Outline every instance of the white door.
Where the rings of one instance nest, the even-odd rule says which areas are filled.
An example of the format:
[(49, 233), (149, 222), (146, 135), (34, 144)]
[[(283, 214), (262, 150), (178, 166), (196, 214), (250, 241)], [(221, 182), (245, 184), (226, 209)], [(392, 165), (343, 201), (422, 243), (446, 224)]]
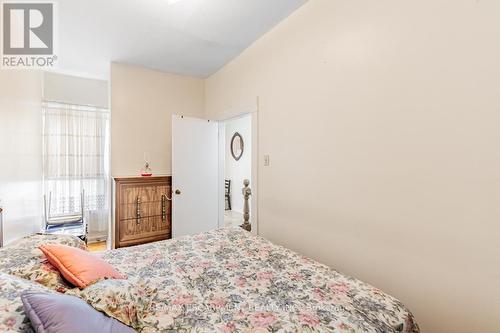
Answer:
[(172, 187), (173, 191), (172, 220), (172, 234), (174, 238), (180, 236), (194, 234), (218, 228), (218, 208), (219, 202), (218, 193), (219, 189), (218, 178), (219, 167), (218, 138), (218, 123), (202, 119), (178, 116), (174, 115), (172, 121)]

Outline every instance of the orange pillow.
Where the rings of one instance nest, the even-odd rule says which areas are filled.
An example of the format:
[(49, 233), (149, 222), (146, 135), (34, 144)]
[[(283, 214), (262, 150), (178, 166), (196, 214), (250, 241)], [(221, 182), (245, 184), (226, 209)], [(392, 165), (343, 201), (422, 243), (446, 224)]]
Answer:
[(86, 251), (76, 248), (63, 245), (51, 244), (39, 246), (39, 248), (45, 255), (50, 263), (58, 269), (65, 279), (74, 285), (80, 288), (84, 288), (100, 279), (126, 279), (126, 277), (118, 272), (113, 267), (97, 256)]

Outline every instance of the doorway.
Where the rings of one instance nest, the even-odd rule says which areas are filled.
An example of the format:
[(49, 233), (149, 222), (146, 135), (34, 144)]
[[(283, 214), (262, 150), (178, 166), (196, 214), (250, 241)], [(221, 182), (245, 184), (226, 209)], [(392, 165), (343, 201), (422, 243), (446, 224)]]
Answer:
[[(179, 116), (173, 116), (172, 127), (172, 177), (173, 189), (172, 223), (173, 237), (194, 234), (228, 226), (238, 226), (244, 223), (244, 202), (242, 190), (244, 180), (248, 179), (251, 192), (249, 202), (249, 221), (252, 233), (257, 233), (257, 161), (258, 157), (257, 130), (258, 119), (256, 109), (228, 119), (210, 120)], [(226, 180), (230, 180), (228, 197), (226, 197)]]
[(224, 168), (224, 226), (238, 226), (244, 223), (244, 197), (243, 192), (245, 181), (248, 180), (248, 186), (251, 190), (250, 184), (252, 183), (252, 121), (251, 114), (247, 114), (224, 121)]

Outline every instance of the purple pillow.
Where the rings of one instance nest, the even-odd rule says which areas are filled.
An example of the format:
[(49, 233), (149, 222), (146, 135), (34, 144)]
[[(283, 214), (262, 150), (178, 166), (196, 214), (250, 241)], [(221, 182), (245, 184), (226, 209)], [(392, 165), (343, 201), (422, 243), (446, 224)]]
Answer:
[(65, 333), (69, 332), (76, 333), (100, 332), (107, 333), (135, 333), (136, 331), (114, 319), (106, 316), (93, 308), (84, 301), (76, 297), (61, 294), (25, 291), (21, 295), (21, 299), (23, 303), (25, 312), (29, 319), (36, 333)]

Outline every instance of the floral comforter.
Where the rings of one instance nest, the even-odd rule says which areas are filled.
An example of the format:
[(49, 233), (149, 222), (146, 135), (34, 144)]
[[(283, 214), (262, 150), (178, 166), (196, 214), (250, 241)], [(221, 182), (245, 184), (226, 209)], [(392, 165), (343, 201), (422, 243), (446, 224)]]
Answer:
[[(420, 332), (412, 315), (401, 302), (379, 290), (358, 280), (341, 274), (325, 266), (238, 228), (217, 230), (194, 236), (105, 252), (103, 258), (128, 276), (128, 281), (134, 285), (145, 286), (154, 291), (146, 307), (135, 314), (137, 318), (131, 322), (136, 330), (144, 332), (284, 332)], [(108, 303), (127, 302), (125, 295), (118, 301), (114, 293), (104, 300)], [(134, 305), (119, 307), (128, 313)], [(132, 297), (129, 302), (133, 303), (138, 297)], [(123, 317), (115, 310), (115, 317)]]
[(0, 272), (5, 273), (36, 282), (56, 291), (64, 292), (72, 287), (65, 281), (55, 267), (50, 264), (39, 248), (41, 244), (60, 244), (75, 247), (86, 250), (86, 244), (77, 237), (66, 235), (46, 235), (36, 234), (24, 238), (3, 248), (0, 248)]

